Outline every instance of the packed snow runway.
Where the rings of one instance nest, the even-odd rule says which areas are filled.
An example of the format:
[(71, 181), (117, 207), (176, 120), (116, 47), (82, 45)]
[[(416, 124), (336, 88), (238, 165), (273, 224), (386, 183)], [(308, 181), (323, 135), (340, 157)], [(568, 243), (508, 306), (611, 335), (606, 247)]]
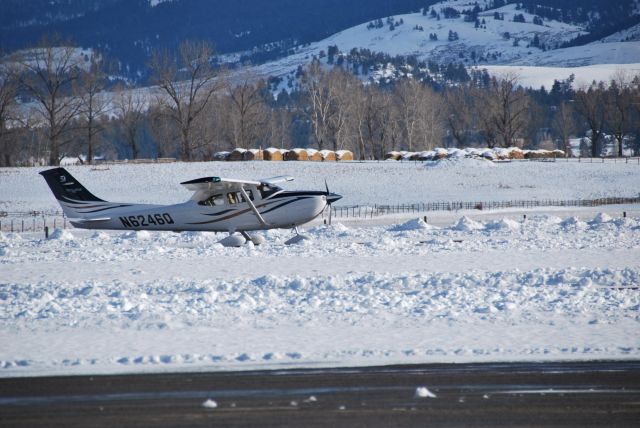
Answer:
[[(46, 241), (41, 233), (1, 233), (0, 247), (0, 376), (27, 376), (53, 374), (114, 373), (196, 370), (240, 370), (260, 368), (359, 366), (400, 363), (579, 360), (611, 358), (636, 359), (640, 356), (640, 217), (636, 206), (575, 210), (570, 214), (529, 211), (527, 216), (505, 212), (482, 217), (474, 212), (440, 213), (435, 225), (407, 215), (374, 220), (331, 225), (313, 224), (305, 229), (310, 239), (299, 245), (284, 246), (292, 232), (284, 230), (263, 232), (267, 242), (259, 247), (226, 248), (217, 243), (224, 234), (58, 230)], [(623, 165), (609, 182), (592, 189), (591, 193), (612, 194), (605, 189), (637, 180), (639, 170), (625, 170)], [(141, 174), (150, 184), (158, 181), (150, 166), (136, 166)], [(116, 189), (123, 184), (102, 181), (99, 187), (82, 176), (85, 186)], [(340, 175), (336, 185), (348, 199), (349, 179)], [(553, 185), (541, 180), (534, 192), (547, 192)], [(352, 182), (362, 183), (373, 178), (354, 173)], [(50, 204), (51, 194), (36, 202), (40, 206)], [(135, 190), (128, 189), (125, 198), (135, 202)], [(449, 179), (452, 171), (444, 170), (438, 178)], [(374, 202), (371, 194), (359, 194), (360, 198)], [(1, 194), (12, 193), (3, 182)], [(417, 170), (417, 165), (404, 165), (407, 171)], [(26, 193), (39, 194), (41, 182), (37, 187)], [(402, 168), (392, 163), (390, 167), (396, 173)]]

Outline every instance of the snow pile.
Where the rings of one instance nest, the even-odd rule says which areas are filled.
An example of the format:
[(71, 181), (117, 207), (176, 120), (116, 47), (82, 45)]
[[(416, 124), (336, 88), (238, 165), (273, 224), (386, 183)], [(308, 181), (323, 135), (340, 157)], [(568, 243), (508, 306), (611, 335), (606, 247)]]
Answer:
[(591, 224), (599, 224), (606, 223), (612, 221), (612, 217), (605, 213), (598, 213), (595, 218), (591, 221)]
[(520, 229), (521, 225), (520, 223), (514, 220), (505, 218), (495, 221), (489, 222), (484, 226), (488, 230), (503, 230), (516, 231)]
[(572, 217), (567, 219), (560, 222), (559, 224), (562, 229), (567, 230), (579, 230), (586, 229), (589, 225), (585, 222), (576, 217)]
[(74, 236), (69, 230), (65, 229), (56, 229), (49, 235), (49, 239), (54, 240), (70, 241), (74, 240)]
[(453, 230), (462, 231), (472, 231), (481, 230), (485, 228), (483, 224), (475, 221), (466, 216), (464, 216), (458, 220), (452, 228)]
[(217, 402), (211, 399), (207, 399), (202, 403), (202, 407), (209, 409), (214, 409), (218, 407), (218, 406)]
[(417, 398), (437, 398), (437, 395), (432, 392), (426, 387), (417, 387), (414, 396)]
[(417, 218), (419, 219), (413, 219), (401, 224), (392, 225), (389, 229), (390, 231), (399, 232), (403, 231), (424, 230), (433, 229), (434, 226), (428, 225), (430, 224), (425, 223), (423, 219)]

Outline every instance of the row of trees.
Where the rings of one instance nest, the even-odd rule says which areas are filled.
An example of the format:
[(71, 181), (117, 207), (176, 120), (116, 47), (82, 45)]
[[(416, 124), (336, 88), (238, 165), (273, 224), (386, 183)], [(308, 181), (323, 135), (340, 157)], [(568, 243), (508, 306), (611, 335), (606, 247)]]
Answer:
[[(600, 156), (605, 134), (614, 135), (618, 154), (622, 157), (624, 142), (640, 132), (640, 79), (620, 73), (611, 81), (573, 90), (572, 79), (557, 82), (550, 91), (525, 89), (519, 86), (516, 75), (476, 78), (450, 85), (404, 77), (387, 84), (365, 83), (346, 66), (329, 67), (316, 59), (299, 72), (299, 82), (290, 93), (282, 91), (275, 99), (270, 86), (245, 69), (229, 73), (210, 64), (213, 50), (209, 44), (201, 42), (183, 42), (176, 52), (155, 51), (149, 61), (154, 87), (142, 89), (130, 88), (123, 82), (111, 83), (103, 58), (79, 54), (79, 50), (46, 41), (26, 56), (8, 59), (0, 67), (0, 163), (6, 166), (44, 160), (52, 165), (58, 164), (62, 156), (83, 154), (89, 163), (97, 152), (113, 158), (176, 157), (186, 161), (212, 158), (215, 152), (234, 148), (311, 146), (321, 149), (351, 149), (359, 159), (381, 159), (388, 150), (424, 150), (439, 146), (520, 146), (534, 148), (540, 144), (568, 149), (569, 137), (588, 133), (591, 156)], [(635, 139), (635, 150), (638, 155), (640, 137)]]

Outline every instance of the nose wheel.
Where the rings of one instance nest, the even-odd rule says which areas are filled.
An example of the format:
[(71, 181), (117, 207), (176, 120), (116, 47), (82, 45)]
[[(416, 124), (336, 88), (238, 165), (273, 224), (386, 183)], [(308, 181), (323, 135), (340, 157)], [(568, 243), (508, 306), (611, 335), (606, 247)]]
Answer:
[(285, 240), (285, 245), (291, 245), (301, 243), (309, 239), (309, 237), (303, 234), (300, 234), (297, 226), (294, 226), (293, 231), (295, 232), (295, 236), (294, 236), (286, 241)]

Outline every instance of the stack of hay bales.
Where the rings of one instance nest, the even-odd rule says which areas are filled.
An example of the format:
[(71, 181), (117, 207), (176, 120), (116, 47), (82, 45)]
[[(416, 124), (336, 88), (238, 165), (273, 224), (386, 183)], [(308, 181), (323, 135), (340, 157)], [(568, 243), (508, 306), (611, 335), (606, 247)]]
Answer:
[(263, 160), (263, 151), (259, 149), (249, 149), (243, 153), (243, 160), (246, 161), (259, 160)]
[(263, 152), (263, 159), (266, 161), (283, 161), (284, 156), (283, 155), (283, 150), (271, 147), (266, 149)]
[(510, 160), (511, 159), (519, 160), (524, 159), (524, 153), (521, 149), (517, 148), (512, 148), (509, 152), (508, 156)]
[(307, 149), (308, 159), (310, 161), (321, 161), (323, 160), (322, 156), (320, 152), (314, 149), (309, 148)]
[(285, 160), (290, 161), (307, 161), (309, 156), (307, 150), (299, 148), (295, 148), (287, 152), (285, 156)]
[(400, 160), (401, 158), (401, 153), (396, 151), (393, 151), (386, 153), (384, 159), (387, 160)]
[(435, 148), (434, 151), (434, 155), (433, 160), (438, 160), (447, 158), (449, 153), (448, 154), (448, 150), (443, 148)]
[(524, 153), (524, 157), (527, 159), (536, 159), (553, 158), (553, 154), (551, 151), (545, 150), (529, 150)]
[(448, 154), (449, 152), (448, 158), (452, 159), (456, 159), (463, 158), (467, 157), (467, 152), (463, 150), (455, 148), (450, 148), (452, 149), (448, 149)]
[(322, 161), (336, 161), (336, 153), (330, 150), (322, 150), (321, 149), (320, 154), (322, 158)]
[(421, 161), (432, 161), (435, 153), (431, 150), (428, 151), (423, 151), (418, 154), (418, 160)]
[(230, 161), (242, 161), (246, 150), (242, 148), (235, 148), (230, 154), (227, 160)]
[(353, 161), (354, 157), (352, 152), (348, 150), (339, 150), (334, 153), (336, 153), (336, 157), (338, 161)]
[(213, 159), (216, 161), (227, 161), (230, 155), (230, 152), (226, 151), (218, 151), (220, 152), (215, 152), (213, 155)]

